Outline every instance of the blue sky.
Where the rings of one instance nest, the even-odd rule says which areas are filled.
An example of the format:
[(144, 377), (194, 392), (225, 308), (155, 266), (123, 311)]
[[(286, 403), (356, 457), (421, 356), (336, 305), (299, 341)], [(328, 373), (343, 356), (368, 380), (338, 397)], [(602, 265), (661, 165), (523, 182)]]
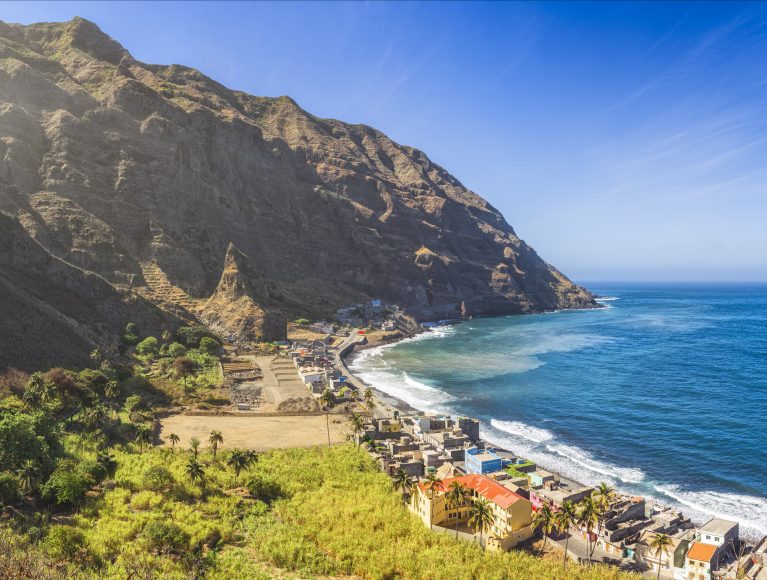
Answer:
[(419, 3), (84, 3), (2, 2), (0, 19), (10, 22), (58, 21), (79, 15), (92, 20), (144, 62), (191, 65), (226, 85), (260, 95), (289, 95), (313, 114), (376, 126), (401, 143), (416, 146), (503, 212), (519, 234), (548, 260), (576, 280), (767, 280), (767, 5), (748, 3)]

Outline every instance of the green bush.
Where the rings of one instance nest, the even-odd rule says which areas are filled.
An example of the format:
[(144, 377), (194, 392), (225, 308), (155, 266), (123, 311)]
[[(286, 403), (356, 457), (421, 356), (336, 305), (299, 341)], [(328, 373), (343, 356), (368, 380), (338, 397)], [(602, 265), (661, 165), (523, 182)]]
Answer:
[(77, 506), (81, 504), (85, 498), (85, 495), (91, 483), (88, 478), (71, 467), (71, 463), (67, 461), (62, 463), (53, 473), (46, 483), (42, 486), (41, 491), (43, 499), (51, 502), (55, 501), (59, 505)]
[(50, 528), (46, 539), (45, 545), (50, 555), (54, 558), (62, 560), (74, 558), (80, 550), (85, 544), (85, 537), (83, 533), (74, 527), (59, 525), (55, 525)]
[(159, 341), (154, 337), (149, 336), (145, 339), (139, 343), (136, 347), (136, 353), (140, 355), (151, 355), (153, 356), (157, 354), (159, 346)]
[(136, 324), (131, 322), (127, 324), (123, 333), (122, 339), (125, 344), (132, 345), (136, 345), (139, 341), (138, 330)]
[(220, 345), (219, 341), (207, 336), (201, 338), (199, 344), (199, 349), (212, 355), (215, 355), (218, 351), (221, 345)]
[(174, 358), (174, 359), (185, 355), (187, 349), (181, 343), (177, 342), (172, 342), (168, 347), (166, 352), (168, 356)]
[(175, 482), (175, 479), (172, 473), (165, 467), (158, 465), (153, 465), (144, 472), (141, 483), (143, 488), (159, 492), (167, 489), (173, 486)]
[(308, 319), (304, 318), (300, 318), (296, 320), (295, 319), (295, 324), (303, 326), (307, 326), (310, 325), (310, 321)]
[(0, 475), (0, 505), (6, 505), (15, 502), (19, 497), (19, 484), (17, 479), (13, 474), (6, 472), (2, 472)]
[(160, 553), (180, 554), (188, 548), (190, 537), (180, 526), (172, 522), (168, 522), (164, 520), (152, 520), (144, 528), (143, 535), (146, 539), (150, 548)]
[(202, 338), (207, 337), (214, 339), (216, 338), (205, 326), (194, 325), (190, 326), (180, 327), (176, 332), (177, 341), (190, 348), (195, 348), (199, 346)]
[(133, 394), (127, 397), (124, 405), (125, 409), (129, 414), (144, 408), (144, 402), (141, 396)]

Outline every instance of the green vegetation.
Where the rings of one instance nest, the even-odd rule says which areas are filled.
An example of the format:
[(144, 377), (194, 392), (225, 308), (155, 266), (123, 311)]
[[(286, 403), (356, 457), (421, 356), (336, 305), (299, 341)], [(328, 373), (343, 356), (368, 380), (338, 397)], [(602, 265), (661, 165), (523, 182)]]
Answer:
[(523, 469), (535, 465), (533, 462), (525, 460), (524, 462), (510, 465), (506, 467), (506, 471), (511, 477), (516, 478), (526, 478), (528, 474), (520, 469)]
[[(538, 559), (524, 552), (484, 554), (480, 548), (430, 531), (402, 505), (415, 483), (403, 471), (395, 485), (357, 444), (276, 451), (259, 455), (251, 451), (219, 448), (227, 434), (212, 431), (204, 448), (197, 437), (187, 442), (169, 434), (170, 448), (155, 448), (157, 409), (192, 397), (206, 361), (215, 361), (221, 343), (197, 331), (140, 340), (134, 324), (133, 365), (116, 365), (94, 350), (91, 357), (96, 368), (79, 371), (56, 369), (26, 377), (10, 374), (0, 377), (0, 496), (4, 518), (0, 528), (0, 577), (49, 578), (265, 578), (292, 573), (302, 577), (355, 576), (366, 578), (563, 578), (562, 562)], [(567, 578), (622, 578), (617, 571), (599, 567), (588, 568), (569, 566)], [(183, 377), (172, 368), (180, 357), (196, 362)], [(488, 520), (480, 514), (474, 519), (477, 529), (487, 532)], [(355, 415), (349, 424), (359, 437), (361, 419)]]

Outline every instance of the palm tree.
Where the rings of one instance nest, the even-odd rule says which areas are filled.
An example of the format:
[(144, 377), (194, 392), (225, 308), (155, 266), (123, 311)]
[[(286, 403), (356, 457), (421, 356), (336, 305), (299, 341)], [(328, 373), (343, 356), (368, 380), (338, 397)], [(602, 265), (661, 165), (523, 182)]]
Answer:
[(577, 523), (577, 513), (576, 506), (569, 500), (564, 502), (556, 515), (556, 522), (557, 528), (560, 533), (565, 533), (566, 537), (563, 566), (565, 569), (567, 562), (568, 546), (570, 534), (569, 531), (571, 527)]
[(556, 521), (556, 516), (549, 505), (544, 503), (540, 509), (535, 513), (532, 519), (532, 530), (541, 529), (542, 533), (543, 533), (544, 541), (538, 556), (544, 553), (548, 537), (554, 529)]
[(190, 440), (190, 446), (193, 453), (195, 459), (197, 459), (199, 451), (200, 443), (201, 445), (200, 439), (196, 437), (192, 437)]
[(659, 557), (658, 570), (657, 578), (659, 580), (660, 576), (661, 568), (663, 564), (663, 555), (668, 556), (668, 547), (672, 545), (672, 540), (667, 534), (661, 533), (657, 533), (650, 542), (649, 546), (657, 557)]
[(411, 476), (400, 467), (394, 474), (393, 479), (393, 484), (396, 489), (400, 490), (403, 496), (403, 499), (411, 493), (414, 488), (415, 484)]
[[(598, 508), (598, 515), (597, 536), (601, 535), (603, 516), (609, 509), (611, 504), (615, 501), (616, 497), (615, 489), (610, 486), (605, 482), (601, 482), (595, 491), (592, 495), (594, 501)], [(596, 541), (591, 549), (592, 556), (596, 548)]]
[(153, 433), (150, 427), (143, 425), (139, 425), (136, 430), (136, 434), (135, 439), (139, 446), (141, 451), (143, 451), (145, 447), (151, 445), (153, 441), (154, 437)]
[(598, 525), (600, 514), (600, 508), (592, 497), (586, 497), (580, 502), (578, 512), (578, 523), (585, 528), (587, 533), (588, 551), (588, 562), (590, 566), (593, 552), (591, 549), (591, 536), (595, 527)]
[(375, 407), (375, 402), (374, 395), (372, 390), (369, 386), (364, 393), (364, 398), (365, 404), (372, 417), (373, 416)]
[[(446, 500), (450, 508), (453, 509), (459, 508), (465, 504), (470, 496), (470, 491), (461, 483), (457, 481), (453, 481), (450, 485), (447, 493), (446, 494)], [(455, 524), (455, 528), (456, 538), (458, 538), (458, 526), (459, 520), (458, 513), (456, 513)]]
[(364, 430), (365, 424), (364, 419), (359, 414), (353, 413), (349, 416), (348, 420), (352, 429), (357, 446), (360, 447), (361, 442), (359, 439), (359, 434)]
[(116, 399), (118, 398), (120, 391), (119, 383), (115, 380), (109, 380), (104, 387), (104, 394), (107, 400), (109, 407), (116, 413)]
[(494, 517), (491, 505), (485, 498), (478, 498), (473, 501), (469, 514), (469, 518), (468, 523), (476, 532), (479, 531), (480, 537), (480, 544), (484, 550), (483, 541), (483, 532), (491, 527), (494, 522)]
[(35, 491), (39, 482), (40, 474), (40, 470), (36, 463), (33, 460), (29, 459), (23, 463), (21, 467), (17, 472), (21, 489), (27, 493)]
[(321, 408), (326, 414), (326, 421), (328, 440), (328, 446), (332, 445), (331, 444), (330, 438), (329, 423), (329, 408), (333, 405), (334, 401), (334, 397), (332, 393), (328, 387), (323, 392), (318, 401)]
[(221, 432), (216, 430), (212, 430), (210, 434), (209, 439), (209, 443), (211, 447), (213, 454), (213, 460), (215, 463), (216, 459), (217, 449), (219, 444), (223, 444), (223, 438)]
[(97, 453), (96, 461), (99, 467), (104, 474), (110, 478), (114, 476), (118, 463), (111, 454), (107, 451)]
[(173, 433), (170, 433), (168, 439), (172, 446), (172, 453), (174, 453), (176, 444), (180, 442), (180, 438), (177, 434)]
[(239, 449), (234, 449), (227, 460), (227, 465), (233, 468), (235, 472), (235, 486), (242, 470), (257, 462), (258, 460), (258, 454), (254, 451), (247, 451)]
[[(442, 487), (442, 480), (433, 472), (429, 472), (426, 477), (426, 481), (425, 485), (427, 492), (428, 496), (433, 499), (435, 492), (438, 488)], [(430, 515), (430, 529), (433, 529), (433, 523)]]
[(204, 482), (205, 474), (204, 470), (202, 466), (195, 455), (195, 457), (190, 457), (185, 468), (185, 473), (193, 483)]
[(91, 428), (98, 428), (105, 424), (110, 417), (111, 414), (105, 406), (101, 405), (97, 405), (90, 409), (86, 415), (85, 420), (86, 425)]

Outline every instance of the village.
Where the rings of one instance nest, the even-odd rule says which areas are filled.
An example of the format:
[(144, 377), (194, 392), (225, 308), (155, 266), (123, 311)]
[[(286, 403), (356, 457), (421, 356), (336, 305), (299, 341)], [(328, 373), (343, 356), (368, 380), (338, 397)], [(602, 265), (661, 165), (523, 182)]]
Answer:
[[(352, 439), (373, 458), (403, 496), (408, 509), (435, 533), (453, 534), (457, 540), (476, 543), (486, 550), (509, 550), (529, 546), (535, 541), (562, 551), (564, 558), (582, 563), (599, 562), (659, 578), (679, 580), (750, 579), (767, 580), (767, 537), (754, 545), (740, 537), (739, 523), (715, 517), (698, 526), (680, 512), (640, 496), (623, 496), (605, 483), (593, 488), (570, 481), (504, 449), (496, 448), (480, 438), (480, 421), (470, 417), (429, 414), (397, 408), (355, 377), (348, 369), (344, 357), (367, 344), (371, 333), (397, 333), (400, 311), (376, 301), (339, 310), (334, 322), (322, 321), (307, 325), (307, 336), (275, 344), (272, 353), (235, 352), (222, 363), (224, 382), (233, 406), (226, 416), (199, 414), (199, 430), (200, 435), (217, 420), (231, 428), (233, 420), (245, 425), (237, 443), (265, 448), (298, 445), (327, 440), (328, 445)], [(265, 424), (252, 421), (256, 417), (270, 422), (265, 436)], [(164, 426), (178, 430), (179, 425)]]

